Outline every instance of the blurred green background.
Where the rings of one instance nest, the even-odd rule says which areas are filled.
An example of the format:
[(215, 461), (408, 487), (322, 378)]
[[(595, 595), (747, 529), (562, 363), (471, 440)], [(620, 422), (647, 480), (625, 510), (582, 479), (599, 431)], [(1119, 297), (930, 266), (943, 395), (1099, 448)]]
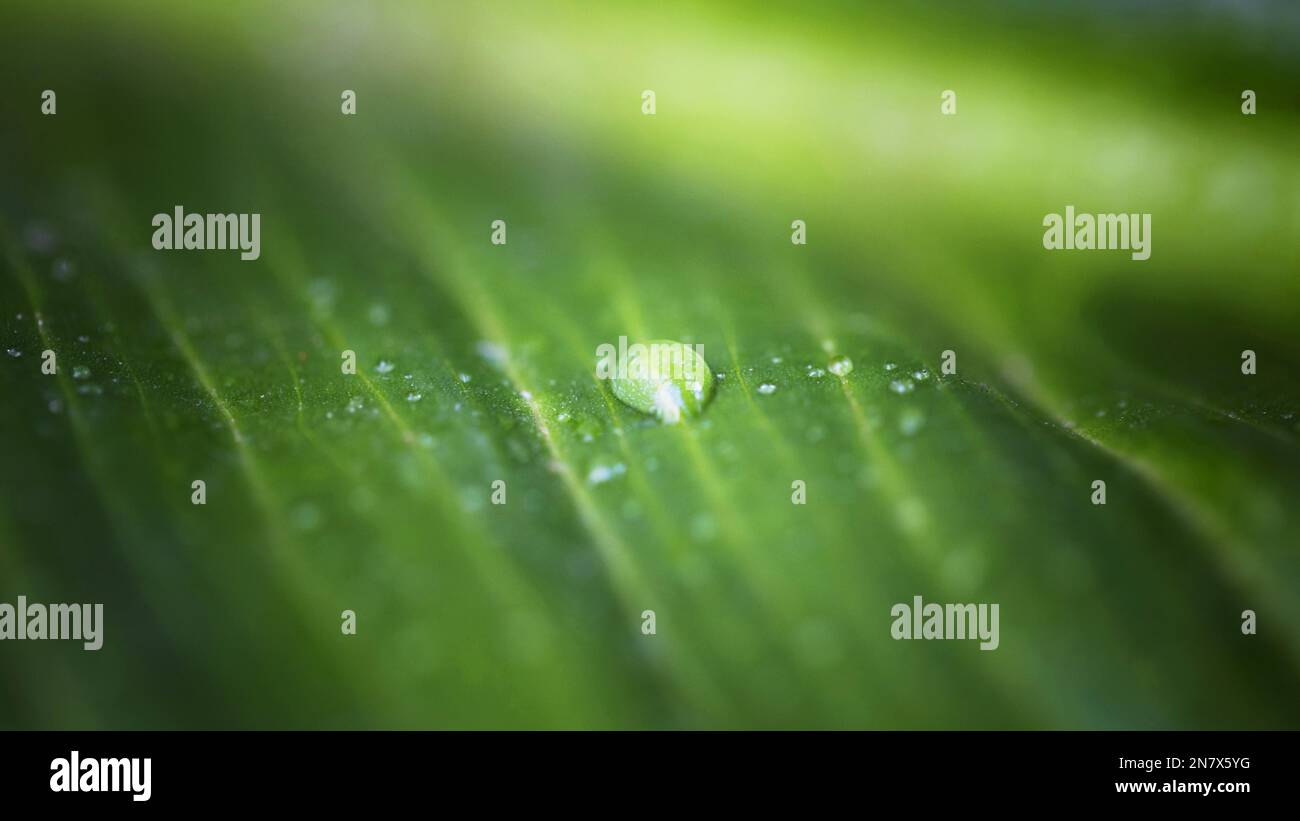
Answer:
[[(748, 728), (1300, 728), (1300, 276), (1300, 10), (1292, 3), (829, 3), (730, 5), (603, 3), (151, 3), (5, 4), (0, 28), (0, 601), (104, 602), (105, 648), (92, 654), (73, 641), (0, 643), (0, 726), (7, 728)], [(723, 382), (696, 423), (666, 428), (621, 405), (593, 377), (595, 347), (624, 335), (698, 342)], [(1152, 213), (1152, 257), (1043, 251), (1041, 219), (1065, 208)], [(262, 255), (153, 251), (151, 217), (179, 205), (193, 212), (260, 212)], [(891, 640), (889, 608), (917, 594), (932, 602), (999, 602), (1001, 645)], [(42, 349), (58, 351), (59, 375), (40, 375)], [(957, 351), (958, 376), (937, 373), (942, 350)], [(839, 355), (855, 363), (845, 377), (818, 371)], [(508, 221), (508, 245), (489, 244), (492, 220)], [(790, 244), (791, 220), (808, 222), (808, 246)], [(957, 91), (958, 115), (939, 115), (942, 90)], [(357, 116), (340, 115), (341, 90), (357, 91)], [(340, 374), (341, 350), (357, 351), (358, 375)], [(508, 482), (508, 505), (488, 503), (493, 480)], [(1240, 613), (1256, 610), (1259, 635), (1241, 635)], [(192, 480), (207, 481), (207, 506), (190, 505)], [(642, 610), (656, 610), (658, 635), (640, 635)], [(357, 612), (358, 635), (340, 635), (343, 609)], [(1108, 504), (1090, 504), (1092, 480), (1108, 482)], [(1259, 355), (1258, 375), (1239, 372), (1245, 348)], [(39, 113), (45, 88), (57, 91), (57, 115)], [(1240, 113), (1245, 88), (1258, 93), (1258, 115)], [(807, 482), (807, 505), (789, 503), (793, 480)], [(641, 115), (642, 90), (657, 92), (657, 114)]]

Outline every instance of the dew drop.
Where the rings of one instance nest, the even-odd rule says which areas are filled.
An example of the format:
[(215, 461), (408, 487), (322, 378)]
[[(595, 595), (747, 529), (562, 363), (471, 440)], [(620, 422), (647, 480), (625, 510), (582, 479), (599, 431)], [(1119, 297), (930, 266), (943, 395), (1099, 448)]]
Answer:
[(763, 383), (756, 389), (760, 394), (767, 395), (773, 394), (776, 390), (776, 385), (769, 383)]
[(423, 398), (421, 393), (412, 392), (407, 394), (406, 400), (409, 402), (418, 402)]
[(72, 373), (73, 378), (79, 380), (89, 378), (91, 375), (91, 371), (86, 366), (74, 366)]
[(17, 358), (22, 355), (21, 351), (15, 348), (8, 348), (6, 352), (10, 357)]
[(588, 473), (587, 480), (588, 484), (601, 484), (625, 473), (626, 469), (625, 464), (619, 463), (612, 466), (598, 465), (592, 468)]
[(835, 375), (842, 378), (848, 375), (853, 369), (853, 364), (850, 358), (846, 356), (842, 356), (833, 360), (828, 367), (829, 371)]
[(611, 391), (624, 403), (638, 410), (655, 416), (665, 423), (674, 424), (685, 418), (698, 416), (710, 398), (714, 387), (714, 375), (695, 346), (667, 340), (654, 340), (643, 346), (647, 354), (639, 361), (636, 355), (629, 356), (627, 361), (619, 362), (615, 373), (610, 379)]
[(894, 371), (897, 367), (896, 363), (890, 362), (886, 362), (884, 365), (884, 370), (889, 371)]
[(379, 374), (386, 374), (392, 372), (396, 366), (392, 363), (382, 359), (378, 364), (375, 369)]
[(902, 415), (899, 420), (899, 426), (900, 432), (907, 436), (911, 436), (915, 434), (923, 427), (925, 420), (924, 414), (920, 410), (913, 408), (908, 408)]
[(901, 395), (907, 394), (913, 391), (915, 387), (915, 383), (910, 380), (892, 380), (889, 386), (890, 390), (895, 393)]

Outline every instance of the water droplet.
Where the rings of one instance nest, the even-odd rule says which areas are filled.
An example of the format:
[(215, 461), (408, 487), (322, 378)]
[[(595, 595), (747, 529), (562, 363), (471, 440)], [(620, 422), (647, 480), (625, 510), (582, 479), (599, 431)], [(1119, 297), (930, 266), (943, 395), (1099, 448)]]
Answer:
[(76, 270), (74, 265), (68, 258), (60, 258), (54, 261), (52, 272), (55, 279), (60, 282), (68, 282), (75, 276)]
[(889, 386), (890, 390), (896, 394), (903, 395), (912, 392), (915, 387), (915, 383), (910, 380), (892, 380)]
[(72, 373), (73, 378), (79, 380), (89, 378), (91, 375), (91, 371), (86, 366), (74, 366)]
[(24, 229), (24, 237), (29, 248), (36, 253), (48, 253), (54, 249), (57, 239), (55, 234), (48, 224), (38, 221), (28, 222)]
[(381, 303), (376, 303), (369, 308), (368, 315), (369, 321), (376, 326), (381, 326), (387, 324), (391, 315), (388, 307)]
[(846, 356), (842, 356), (833, 360), (828, 366), (828, 370), (835, 375), (842, 378), (848, 375), (853, 369), (853, 364), (850, 358)]
[(378, 364), (375, 369), (380, 374), (387, 374), (394, 370), (395, 366), (394, 364), (385, 360), (381, 360)]
[(777, 389), (776, 385), (769, 383), (763, 383), (756, 389), (760, 394), (767, 395), (773, 394)]
[(407, 394), (406, 400), (409, 402), (419, 402), (422, 398), (422, 394), (414, 392)]
[(892, 371), (896, 369), (897, 365), (892, 362), (886, 362), (884, 365), (884, 371)]
[(926, 369), (921, 369), (913, 372), (913, 378), (919, 381), (924, 381), (928, 379), (930, 374)]
[(619, 463), (612, 466), (598, 465), (592, 468), (588, 473), (587, 480), (588, 484), (600, 484), (625, 473), (626, 469), (625, 464)]
[(826, 372), (824, 369), (815, 367), (809, 366), (807, 371), (807, 375), (812, 378), (820, 378), (824, 376)]
[(696, 347), (668, 340), (653, 340), (646, 345), (648, 362), (632, 357), (630, 362), (620, 362), (616, 373), (610, 380), (611, 390), (621, 401), (638, 410), (655, 416), (665, 423), (674, 424), (687, 417), (699, 416), (711, 395), (714, 385), (714, 375)]
[(497, 367), (504, 367), (508, 359), (508, 354), (504, 346), (494, 342), (483, 340), (476, 343), (476, 351), (491, 364)]
[(57, 414), (62, 412), (62, 402), (58, 399), (53, 399), (48, 402), (48, 408), (50, 412)]
[(360, 397), (352, 397), (347, 405), (346, 409), (349, 414), (353, 414), (364, 407), (364, 400)]
[(6, 352), (10, 357), (17, 358), (22, 355), (21, 351), (15, 348), (8, 348)]
[(300, 530), (309, 531), (315, 529), (321, 522), (321, 514), (319, 508), (308, 501), (297, 506), (291, 514), (294, 526)]
[(908, 408), (901, 416), (899, 420), (899, 426), (900, 432), (907, 436), (911, 436), (918, 432), (923, 426), (925, 421), (925, 416), (920, 410), (913, 408)]
[(783, 358), (779, 356), (775, 356), (771, 357), (772, 364), (780, 364), (783, 362)]
[(468, 374), (463, 372), (458, 375), (459, 379), (462, 383), (469, 383), (471, 380), (471, 376)]

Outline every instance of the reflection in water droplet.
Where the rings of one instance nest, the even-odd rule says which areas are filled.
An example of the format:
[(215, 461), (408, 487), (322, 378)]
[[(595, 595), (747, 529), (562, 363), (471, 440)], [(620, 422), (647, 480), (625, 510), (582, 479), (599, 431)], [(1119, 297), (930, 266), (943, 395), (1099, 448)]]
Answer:
[(830, 372), (841, 378), (845, 377), (853, 370), (854, 366), (850, 358), (846, 356), (842, 356), (835, 359), (829, 364), (828, 368)]
[(762, 383), (757, 389), (760, 394), (767, 395), (773, 394), (777, 389), (775, 385), (770, 383)]

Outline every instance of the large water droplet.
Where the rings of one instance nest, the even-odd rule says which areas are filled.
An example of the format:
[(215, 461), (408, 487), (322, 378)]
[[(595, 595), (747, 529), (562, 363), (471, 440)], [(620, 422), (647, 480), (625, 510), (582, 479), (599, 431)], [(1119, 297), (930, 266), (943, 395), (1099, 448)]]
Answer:
[(617, 363), (609, 382), (616, 397), (633, 408), (655, 416), (665, 423), (674, 424), (683, 419), (699, 415), (711, 396), (714, 386), (714, 375), (696, 347), (668, 340), (654, 340), (644, 345), (631, 345), (624, 360)]

